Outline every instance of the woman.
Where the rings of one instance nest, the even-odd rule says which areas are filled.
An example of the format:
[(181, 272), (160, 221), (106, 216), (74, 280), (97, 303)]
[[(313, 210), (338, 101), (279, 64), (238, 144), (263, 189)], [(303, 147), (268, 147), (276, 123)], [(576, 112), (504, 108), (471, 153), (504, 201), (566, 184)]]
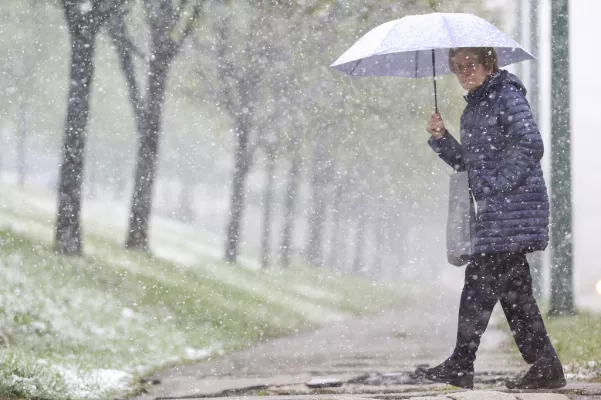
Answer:
[(449, 63), (461, 86), (468, 92), (465, 97), (467, 105), (461, 117), (460, 144), (448, 132), (439, 114), (433, 114), (426, 130), (432, 135), (428, 142), (441, 159), (458, 171), (467, 171), (472, 199), (475, 203), (472, 241), (473, 253), (466, 268), (464, 285), (460, 302), (457, 340), (453, 354), (439, 366), (429, 369), (419, 369), (418, 373), (429, 379), (465, 388), (473, 388), (474, 363), (481, 336), (484, 332), (495, 304), (500, 301), (519, 349), (526, 362), (533, 365), (523, 378), (506, 382), (508, 388), (530, 389), (562, 387), (566, 384), (561, 363), (549, 339), (537, 304), (532, 294), (532, 281), (525, 253), (546, 249), (548, 241), (549, 201), (540, 163), (543, 153), (543, 142), (525, 96), (526, 90), (517, 77), (499, 68), (494, 48), (456, 48), (449, 52)]

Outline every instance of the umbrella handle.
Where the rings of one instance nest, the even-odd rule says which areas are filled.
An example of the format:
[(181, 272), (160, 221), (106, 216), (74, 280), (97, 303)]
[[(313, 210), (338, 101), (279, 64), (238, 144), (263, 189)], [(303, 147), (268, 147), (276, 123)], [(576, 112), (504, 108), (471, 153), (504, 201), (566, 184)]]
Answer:
[(435, 64), (435, 51), (436, 50), (432, 49), (432, 57), (433, 77), (434, 91), (435, 111), (437, 115), (439, 113), (438, 109), (437, 96), (436, 75)]

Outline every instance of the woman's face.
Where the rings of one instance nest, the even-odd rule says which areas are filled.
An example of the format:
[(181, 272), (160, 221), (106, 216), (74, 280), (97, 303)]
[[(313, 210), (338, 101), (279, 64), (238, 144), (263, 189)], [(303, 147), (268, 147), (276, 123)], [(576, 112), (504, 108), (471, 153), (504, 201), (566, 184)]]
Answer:
[(478, 61), (477, 55), (470, 51), (459, 51), (451, 58), (451, 69), (455, 74), (459, 82), (464, 89), (470, 92), (474, 91), (482, 85), (492, 71), (486, 69), (484, 65)]

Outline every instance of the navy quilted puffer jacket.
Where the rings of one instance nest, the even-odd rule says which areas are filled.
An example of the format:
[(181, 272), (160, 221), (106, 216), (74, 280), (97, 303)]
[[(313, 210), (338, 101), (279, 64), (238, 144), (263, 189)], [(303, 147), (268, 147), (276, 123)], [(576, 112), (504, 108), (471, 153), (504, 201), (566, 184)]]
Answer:
[(549, 202), (540, 162), (544, 152), (542, 139), (537, 125), (532, 116), (530, 107), (525, 97), (526, 90), (518, 78), (505, 70), (499, 70), (488, 78), (477, 91), (466, 96), (467, 104), (461, 118), (460, 145), (448, 131), (439, 139), (430, 138), (429, 144), (447, 164), (459, 171), (467, 170), (471, 189), (476, 200), (477, 212), (472, 223), (472, 243), (474, 253), (529, 252), (546, 249), (548, 242)]

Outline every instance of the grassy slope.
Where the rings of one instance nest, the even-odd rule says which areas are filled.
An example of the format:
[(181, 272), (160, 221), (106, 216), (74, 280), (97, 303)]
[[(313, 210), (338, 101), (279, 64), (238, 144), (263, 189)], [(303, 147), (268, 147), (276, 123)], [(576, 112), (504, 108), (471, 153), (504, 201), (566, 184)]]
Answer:
[[(180, 237), (177, 229), (171, 229), (169, 237), (154, 236), (153, 244), (164, 255), (160, 258), (123, 251), (113, 239), (116, 235), (102, 223), (103, 216), (85, 223), (86, 257), (72, 258), (56, 255), (50, 247), (52, 232), (51, 200), (39, 193), (25, 192), (5, 186), (2, 191), (2, 207), (0, 211), (0, 278), (3, 282), (0, 294), (0, 324), (11, 345), (0, 350), (0, 395), (40, 396), (47, 398), (107, 398), (132, 392), (138, 378), (156, 369), (177, 363), (189, 362), (249, 345), (266, 337), (289, 334), (356, 314), (372, 312), (398, 304), (402, 296), (392, 284), (374, 284), (368, 280), (337, 276), (331, 273), (315, 274), (314, 270), (298, 267), (288, 271), (274, 269), (263, 272), (227, 265), (191, 248), (189, 228), (182, 226)], [(188, 260), (185, 264), (168, 261), (170, 255)]]

